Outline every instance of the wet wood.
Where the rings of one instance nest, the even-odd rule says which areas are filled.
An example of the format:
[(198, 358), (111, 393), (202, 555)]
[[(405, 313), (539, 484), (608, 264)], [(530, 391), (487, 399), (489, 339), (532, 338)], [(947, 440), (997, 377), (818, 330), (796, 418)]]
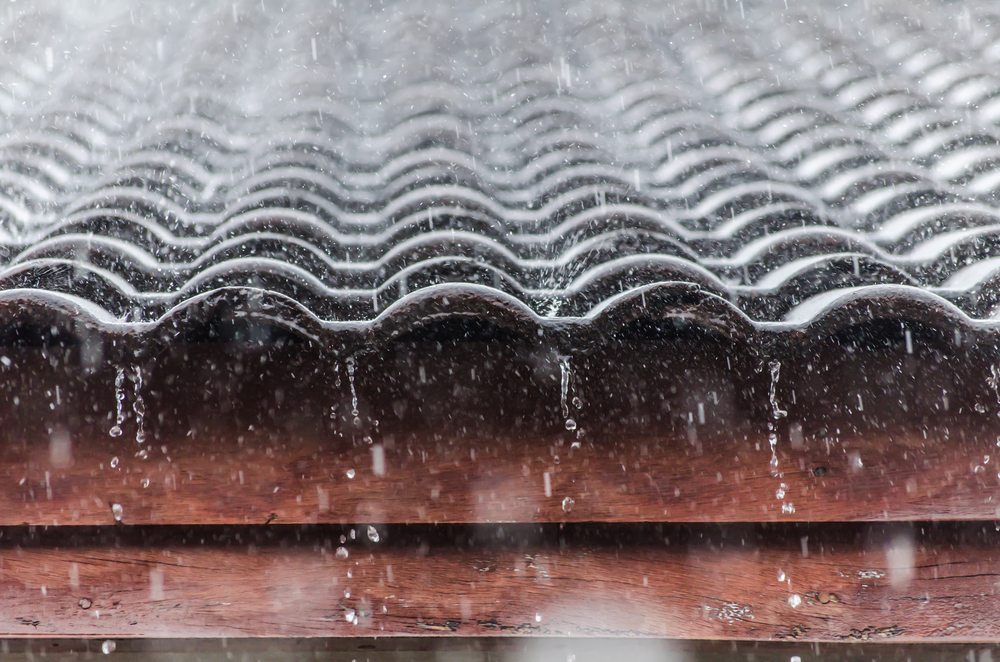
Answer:
[(900, 642), (995, 641), (1000, 635), (1000, 607), (995, 594), (1000, 577), (1000, 536), (992, 525), (777, 527), (644, 527), (577, 525), (562, 527), (382, 527), (378, 544), (363, 529), (341, 546), (338, 528), (258, 527), (223, 531), (209, 528), (82, 531), (71, 538), (64, 531), (5, 531), (0, 552), (0, 622), (5, 635), (115, 637), (455, 635), (552, 635), (851, 642), (881, 640)]
[(697, 329), (658, 330), (656, 339), (614, 340), (576, 352), (520, 339), (471, 343), (445, 339), (382, 344), (348, 357), (305, 343), (170, 342), (153, 356), (151, 348), (103, 344), (5, 348), (0, 374), (0, 525), (102, 525), (114, 523), (113, 504), (119, 504), (126, 524), (240, 524), (374, 521), (391, 523), (542, 522), (742, 522), (775, 521), (984, 520), (1000, 519), (1000, 403), (989, 369), (996, 346), (982, 339), (914, 330), (908, 337), (898, 323), (834, 338), (787, 338), (771, 351), (782, 359), (772, 365), (747, 348)]
[[(282, 660), (294, 662), (439, 662), (443, 657), (464, 662), (548, 662), (574, 659), (578, 662), (605, 662), (610, 659), (667, 660), (696, 660), (703, 662), (787, 662), (795, 655), (803, 662), (841, 662), (890, 658), (915, 662), (940, 662), (944, 660), (969, 660), (987, 662), (1000, 654), (998, 644), (893, 644), (887, 647), (884, 642), (818, 643), (813, 642), (705, 641), (594, 637), (393, 637), (299, 638), (153, 639), (115, 639), (115, 655), (138, 656), (151, 662), (171, 662), (181, 656), (189, 656), (204, 662), (224, 662), (249, 656), (256, 660)], [(35, 639), (6, 639), (6, 649), (19, 661), (29, 653), (51, 661), (78, 660), (81, 654), (98, 654), (104, 639)], [(0, 653), (0, 659), (12, 659)]]
[(695, 438), (628, 437), (575, 440), (528, 439), (395, 438), (376, 435), (371, 443), (241, 431), (219, 425), (208, 435), (159, 440), (148, 458), (135, 457), (134, 442), (105, 438), (77, 440), (67, 461), (54, 456), (53, 443), (6, 444), (0, 450), (0, 521), (1, 525), (113, 525), (113, 504), (121, 505), (124, 524), (211, 524), (351, 522), (407, 523), (627, 521), (722, 522), (791, 521), (965, 520), (1000, 518), (1000, 458), (993, 435), (969, 433), (961, 443), (948, 443), (943, 430), (931, 430), (928, 437), (884, 434), (827, 438), (794, 431), (795, 448), (785, 427), (776, 449), (777, 467), (772, 469), (767, 430), (737, 430)]

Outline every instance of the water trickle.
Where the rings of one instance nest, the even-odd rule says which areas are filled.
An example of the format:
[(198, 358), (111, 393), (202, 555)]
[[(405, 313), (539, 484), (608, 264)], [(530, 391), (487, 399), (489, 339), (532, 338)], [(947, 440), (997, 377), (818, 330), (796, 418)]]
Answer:
[(352, 406), (351, 415), (354, 417), (353, 422), (355, 426), (360, 426), (361, 422), (359, 416), (358, 399), (355, 387), (355, 362), (353, 357), (346, 358), (346, 366), (348, 374), (349, 386), (351, 392)]
[(121, 427), (125, 419), (125, 412), (124, 407), (126, 395), (124, 390), (125, 372), (125, 367), (118, 367), (115, 382), (116, 414), (116, 423), (109, 431), (110, 436), (115, 437), (121, 436), (123, 432)]
[(144, 429), (144, 419), (146, 412), (145, 406), (142, 394), (142, 374), (139, 366), (135, 366), (135, 377), (133, 393), (134, 397), (132, 408), (135, 414), (137, 427), (136, 434), (136, 442), (140, 444), (144, 443), (146, 437)]
[(779, 378), (781, 365), (780, 361), (774, 360), (769, 363), (771, 380), (769, 392), (769, 400), (772, 407), (773, 416), (775, 420), (779, 419), (787, 415), (787, 411), (779, 408), (776, 395), (776, 388)]
[(573, 388), (573, 375), (569, 356), (557, 356), (560, 369), (560, 402), (562, 414), (565, 421), (565, 428), (571, 431), (577, 429), (577, 424), (575, 420), (571, 415), (570, 404), (578, 410), (582, 408), (582, 401), (579, 397), (570, 395)]
[(777, 435), (773, 432), (769, 434), (768, 439), (771, 452), (770, 468), (773, 476), (778, 476), (778, 460), (776, 455)]
[(380, 536), (378, 532), (374, 526), (369, 525), (367, 529), (367, 536), (372, 542), (377, 543), (380, 541)]

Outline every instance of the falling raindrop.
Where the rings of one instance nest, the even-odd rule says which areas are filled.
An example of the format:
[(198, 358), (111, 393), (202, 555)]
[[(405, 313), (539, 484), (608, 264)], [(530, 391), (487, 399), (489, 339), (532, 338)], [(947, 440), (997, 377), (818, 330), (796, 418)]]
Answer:
[(535, 621), (537, 622), (541, 622), (542, 618), (542, 616), (540, 613), (536, 613), (535, 616)]
[(380, 536), (378, 532), (374, 526), (369, 525), (367, 529), (367, 536), (372, 542), (377, 543), (380, 541)]
[(107, 640), (102, 643), (101, 648), (103, 654), (109, 654), (115, 651), (116, 647), (116, 643), (112, 640)]
[(345, 615), (346, 621), (352, 624), (356, 622), (356, 614), (355, 610), (348, 610)]
[(119, 459), (117, 456), (113, 457), (109, 465), (113, 468), (117, 468), (119, 463)]
[(346, 476), (350, 479), (354, 478), (356, 474), (354, 469), (352, 468), (353, 469), (348, 469), (346, 472)]
[(116, 522), (121, 522), (123, 514), (123, 508), (121, 504), (115, 503), (112, 506), (112, 511), (114, 518)]

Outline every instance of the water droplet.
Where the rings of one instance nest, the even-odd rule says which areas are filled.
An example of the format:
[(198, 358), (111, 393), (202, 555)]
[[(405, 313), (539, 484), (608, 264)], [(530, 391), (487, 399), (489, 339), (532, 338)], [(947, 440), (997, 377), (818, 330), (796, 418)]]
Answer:
[(117, 468), (117, 467), (119, 463), (119, 459), (116, 455), (111, 461), (110, 466), (113, 468)]
[(85, 610), (90, 608), (92, 605), (92, 601), (87, 598), (81, 598), (78, 603), (81, 608)]
[(337, 558), (344, 559), (348, 558), (349, 554), (348, 550), (345, 547), (341, 546), (336, 549), (335, 554)]
[(348, 469), (346, 472), (346, 476), (350, 479), (354, 478), (356, 474), (354, 469)]
[(785, 573), (781, 570), (778, 571), (777, 580), (780, 582), (784, 582), (786, 578), (786, 577)]
[(101, 648), (103, 654), (109, 654), (115, 651), (116, 647), (116, 643), (112, 640), (107, 640), (102, 643)]
[(355, 610), (348, 610), (345, 615), (346, 621), (353, 624), (356, 620), (356, 614)]
[(801, 662), (801, 657), (796, 655), (794, 655), (790, 657), (790, 662)]
[(564, 512), (569, 513), (573, 508), (575, 504), (575, 500), (567, 496), (563, 499), (562, 504), (562, 508)]
[(567, 418), (565, 422), (565, 428), (568, 430), (575, 430), (577, 426), (575, 420), (571, 418)]
[(112, 506), (112, 512), (114, 516), (116, 522), (120, 522), (122, 520), (123, 512), (123, 508), (121, 504), (115, 503)]
[(540, 613), (536, 613), (535, 616), (535, 621), (537, 622), (541, 622), (542, 618), (542, 616)]
[(790, 503), (782, 503), (782, 514), (794, 514), (795, 510), (794, 505)]
[(367, 535), (369, 539), (373, 542), (378, 543), (380, 540), (380, 536), (378, 532), (374, 526), (369, 525), (367, 531)]
[(796, 608), (801, 605), (802, 601), (801, 597), (797, 594), (794, 594), (788, 598), (788, 603), (792, 608)]

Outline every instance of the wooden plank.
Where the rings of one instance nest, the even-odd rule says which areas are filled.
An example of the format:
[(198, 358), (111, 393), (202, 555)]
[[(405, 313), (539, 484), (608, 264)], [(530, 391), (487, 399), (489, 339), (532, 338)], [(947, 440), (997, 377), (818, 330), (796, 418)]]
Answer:
[(114, 523), (113, 504), (121, 505), (123, 522), (130, 524), (193, 524), (300, 523), (366, 521), (397, 523), (632, 521), (640, 522), (851, 521), (1000, 518), (1000, 454), (991, 433), (967, 434), (963, 443), (946, 443), (940, 430), (932, 430), (926, 441), (921, 434), (842, 435), (834, 441), (807, 437), (799, 449), (785, 441), (777, 447), (778, 471), (773, 473), (766, 429), (704, 435), (694, 445), (685, 437), (614, 437), (586, 439), (578, 448), (546, 438), (503, 439), (413, 438), (372, 444), (239, 430), (223, 421), (193, 438), (161, 438), (152, 458), (141, 459), (120, 440), (102, 436), (73, 443), (71, 466), (53, 466), (51, 443), (33, 441), (0, 445), (0, 525), (97, 525)]
[(262, 527), (222, 530), (210, 528), (78, 529), (75, 536), (63, 529), (5, 530), (0, 549), (0, 620), (4, 634), (13, 636), (166, 637), (440, 635), (547, 635), (803, 641), (986, 642), (1000, 639), (1000, 604), (995, 595), (1000, 576), (1000, 535), (993, 525), (855, 526), (632, 527), (599, 525), (463, 527), (382, 527), (378, 544), (368, 539), (365, 529), (338, 554), (340, 528)]
[[(216, 524), (340, 522), (783, 521), (848, 521), (1000, 518), (1000, 420), (986, 362), (969, 341), (957, 347), (949, 336), (935, 346), (917, 334), (912, 356), (903, 342), (861, 350), (835, 343), (781, 349), (783, 365), (775, 374), (740, 348), (703, 338), (597, 350), (569, 361), (565, 398), (561, 397), (562, 360), (554, 348), (499, 343), (400, 343), (348, 358), (297, 345), (176, 344), (153, 357), (114, 357), (108, 344), (103, 362), (89, 369), (82, 348), (3, 350), (11, 365), (0, 367), (0, 525), (113, 524), (112, 504), (122, 505), (123, 521), (132, 524)], [(563, 401), (578, 427), (566, 430)], [(115, 437), (119, 394), (123, 420)]]
[[(182, 662), (193, 659), (210, 662), (251, 659), (258, 662), (467, 662), (550, 662), (554, 661), (603, 662), (610, 659), (667, 660), (682, 662), (787, 662), (796, 656), (803, 662), (841, 662), (890, 658), (912, 662), (940, 662), (954, 660), (990, 661), (1000, 653), (998, 644), (888, 644), (884, 642), (851, 643), (707, 641), (586, 637), (393, 637), (331, 638), (145, 639), (113, 639), (116, 656), (140, 657), (151, 662)], [(106, 640), (60, 639), (8, 639), (0, 660), (4, 662), (42, 656), (51, 661), (78, 660), (81, 654), (97, 654)]]

